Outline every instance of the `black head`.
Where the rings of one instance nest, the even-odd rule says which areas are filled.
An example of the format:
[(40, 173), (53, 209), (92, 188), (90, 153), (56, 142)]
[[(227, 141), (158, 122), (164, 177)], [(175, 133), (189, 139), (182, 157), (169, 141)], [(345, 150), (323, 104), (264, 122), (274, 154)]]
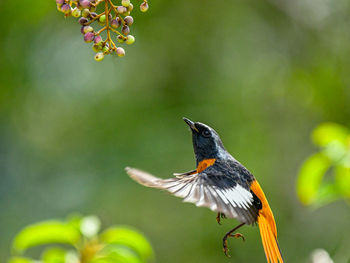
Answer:
[(192, 133), (193, 146), (196, 157), (197, 164), (204, 159), (208, 159), (213, 158), (217, 159), (221, 157), (226, 154), (226, 151), (219, 136), (216, 131), (207, 125), (199, 122), (193, 122), (187, 118), (183, 118), (190, 128)]

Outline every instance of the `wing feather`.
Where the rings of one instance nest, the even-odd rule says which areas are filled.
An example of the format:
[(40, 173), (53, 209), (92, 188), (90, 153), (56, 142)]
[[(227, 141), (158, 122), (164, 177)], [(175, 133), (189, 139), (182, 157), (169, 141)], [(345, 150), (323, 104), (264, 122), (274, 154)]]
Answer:
[(161, 179), (140, 170), (132, 168), (127, 168), (126, 171), (134, 180), (146, 186), (165, 190), (176, 196), (185, 199), (182, 201), (193, 203), (201, 207), (207, 207), (213, 211), (223, 213), (230, 218), (235, 218), (244, 223), (249, 224), (255, 223), (257, 216), (257, 210), (253, 204), (253, 196), (250, 191), (243, 187), (235, 181), (223, 176), (212, 176), (204, 172), (197, 174), (191, 174), (169, 179)]

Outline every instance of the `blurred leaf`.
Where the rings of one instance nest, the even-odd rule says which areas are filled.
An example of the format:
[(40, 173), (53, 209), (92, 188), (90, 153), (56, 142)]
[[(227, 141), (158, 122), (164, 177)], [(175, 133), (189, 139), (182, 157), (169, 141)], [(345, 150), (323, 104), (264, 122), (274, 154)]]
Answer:
[(142, 261), (138, 256), (138, 255), (133, 252), (129, 249), (125, 247), (121, 246), (117, 246), (109, 245), (101, 252), (106, 254), (104, 256), (93, 259), (91, 263), (140, 263), (145, 262), (147, 261)]
[(15, 257), (11, 258), (8, 262), (9, 263), (34, 263), (35, 261), (31, 259), (22, 257)]
[(119, 227), (112, 227), (104, 231), (101, 235), (101, 241), (108, 244), (119, 244), (124, 245), (133, 249), (140, 256), (143, 261), (145, 261), (153, 257), (153, 253), (152, 248), (147, 239), (141, 234), (135, 230), (128, 227), (121, 226)]
[(58, 247), (53, 247), (45, 250), (42, 255), (41, 259), (43, 263), (65, 263), (65, 257), (67, 252), (65, 250)]
[(347, 153), (345, 154), (340, 162), (340, 165), (346, 167), (346, 168), (350, 168), (350, 149), (347, 149)]
[(318, 190), (316, 198), (314, 198), (313, 203), (314, 207), (320, 207), (325, 205), (329, 203), (334, 201), (340, 197), (340, 195), (335, 186), (333, 183), (323, 183), (325, 184), (321, 184)]
[(80, 263), (79, 254), (78, 256), (77, 251), (69, 250), (71, 251), (67, 251), (65, 259), (65, 263)]
[(298, 177), (297, 188), (297, 192), (300, 199), (304, 204), (308, 204), (312, 203), (315, 199), (324, 175), (330, 166), (330, 162), (328, 158), (321, 153), (316, 153), (307, 159), (303, 164), (300, 170)]
[(350, 197), (350, 168), (341, 166), (339, 166), (336, 168), (335, 177), (335, 183), (338, 190), (340, 194), (341, 194), (345, 197)]
[(345, 145), (341, 143), (338, 141), (332, 141), (328, 143), (323, 150), (323, 153), (328, 157), (335, 163), (342, 161), (347, 152), (346, 151)]
[(344, 145), (346, 143), (349, 132), (349, 130), (345, 127), (341, 125), (334, 123), (325, 123), (320, 125), (314, 130), (312, 134), (312, 138), (315, 144), (319, 146), (325, 146), (331, 142), (333, 141), (337, 141)]
[(93, 237), (97, 235), (100, 229), (101, 223), (98, 217), (93, 215), (85, 217), (81, 220), (81, 222), (80, 229), (83, 235), (89, 238)]
[(81, 222), (83, 218), (84, 217), (80, 214), (78, 213), (74, 213), (72, 214), (71, 214), (67, 217), (66, 222), (74, 227), (78, 230), (80, 231), (81, 223)]
[(80, 239), (80, 235), (79, 231), (69, 224), (58, 221), (47, 221), (31, 225), (23, 229), (15, 238), (13, 245), (14, 250), (18, 252), (23, 252), (27, 249), (34, 246), (52, 243), (60, 243), (73, 245), (77, 243)]

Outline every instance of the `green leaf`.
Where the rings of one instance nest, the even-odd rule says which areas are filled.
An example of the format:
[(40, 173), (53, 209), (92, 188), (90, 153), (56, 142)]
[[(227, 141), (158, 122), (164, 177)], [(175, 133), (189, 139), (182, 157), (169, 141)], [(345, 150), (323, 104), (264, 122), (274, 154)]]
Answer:
[(345, 197), (350, 198), (350, 168), (348, 167), (339, 166), (336, 168), (335, 177), (335, 183), (338, 190), (341, 195)]
[(101, 235), (101, 241), (108, 244), (118, 244), (123, 245), (132, 249), (140, 256), (143, 261), (147, 261), (149, 259), (153, 257), (153, 251), (151, 246), (147, 239), (141, 234), (137, 231), (129, 227), (121, 226), (117, 227), (112, 227), (104, 231)]
[(336, 188), (334, 184), (330, 183), (323, 183), (325, 184), (321, 184), (316, 197), (313, 204), (315, 208), (317, 208), (328, 204), (336, 200), (340, 197), (340, 195)]
[(67, 252), (63, 249), (58, 247), (53, 247), (46, 249), (42, 254), (41, 259), (43, 263), (65, 263), (65, 259), (66, 255)]
[(297, 184), (297, 192), (300, 199), (304, 204), (310, 204), (315, 201), (317, 197), (317, 193), (321, 184), (323, 177), (327, 170), (330, 166), (330, 162), (328, 158), (321, 153), (317, 153), (308, 158), (303, 164), (299, 172)]
[(65, 221), (69, 224), (73, 226), (80, 231), (81, 222), (83, 218), (83, 216), (81, 214), (77, 213), (73, 213), (71, 214), (67, 217)]
[(27, 249), (34, 246), (53, 243), (57, 243), (68, 244), (73, 245), (79, 242), (80, 238), (80, 232), (76, 228), (69, 224), (63, 222), (57, 221), (45, 221), (35, 224), (31, 225), (23, 229), (15, 238), (13, 245), (13, 249), (17, 252), (23, 253)]
[(345, 145), (341, 143), (338, 141), (333, 141), (329, 143), (324, 147), (322, 152), (328, 157), (331, 159), (334, 164), (338, 163), (343, 161), (343, 160), (346, 156), (347, 153)]
[(102, 256), (98, 256), (94, 259), (93, 259), (91, 263), (142, 263), (147, 261), (142, 261), (139, 256), (132, 251), (126, 247), (113, 245), (108, 245), (100, 252), (104, 255)]
[(314, 143), (317, 145), (322, 147), (334, 141), (337, 141), (344, 145), (346, 142), (349, 135), (349, 130), (345, 127), (341, 125), (334, 123), (324, 123), (320, 125), (312, 132), (312, 138)]
[(20, 257), (13, 257), (7, 262), (10, 263), (34, 263), (34, 260), (28, 258)]

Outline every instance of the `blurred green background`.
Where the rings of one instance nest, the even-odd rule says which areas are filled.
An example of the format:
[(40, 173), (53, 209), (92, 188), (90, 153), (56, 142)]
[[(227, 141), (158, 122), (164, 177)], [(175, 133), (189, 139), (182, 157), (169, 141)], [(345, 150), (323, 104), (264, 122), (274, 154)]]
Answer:
[(296, 195), (296, 176), (303, 160), (316, 150), (310, 139), (310, 133), (320, 122), (331, 121), (350, 126), (350, 2), (345, 0), (249, 1), (151, 1), (149, 11), (143, 15), (137, 10), (133, 11), (135, 22), (132, 34), (136, 36), (135, 45), (126, 48), (126, 55), (123, 59), (107, 56), (101, 64), (94, 61), (91, 46), (84, 43), (75, 18), (65, 19), (56, 9), (55, 1), (40, 0), (0, 1), (1, 52), (0, 59), (0, 181), (0, 259), (8, 258), (13, 237), (24, 226), (40, 220), (63, 217), (72, 212), (98, 215), (106, 225), (127, 224), (142, 230), (154, 246), (157, 262), (266, 262), (257, 227), (246, 227), (241, 231), (246, 237), (246, 243), (230, 239), (231, 259), (222, 254), (221, 237), (238, 222), (226, 219), (221, 227), (215, 222), (215, 214), (207, 209), (195, 207), (165, 193), (140, 186), (127, 177), (123, 168), (128, 165), (141, 168), (163, 177), (169, 177), (172, 173), (193, 169), (195, 165), (192, 149), (190, 133), (182, 120), (183, 116), (209, 124), (219, 132), (227, 149), (256, 176), (266, 193), (276, 218), (280, 243), (286, 262), (309, 262), (311, 252), (318, 247), (327, 250), (336, 262), (348, 262), (350, 247), (350, 210), (345, 201), (339, 201), (316, 210), (303, 207)]

